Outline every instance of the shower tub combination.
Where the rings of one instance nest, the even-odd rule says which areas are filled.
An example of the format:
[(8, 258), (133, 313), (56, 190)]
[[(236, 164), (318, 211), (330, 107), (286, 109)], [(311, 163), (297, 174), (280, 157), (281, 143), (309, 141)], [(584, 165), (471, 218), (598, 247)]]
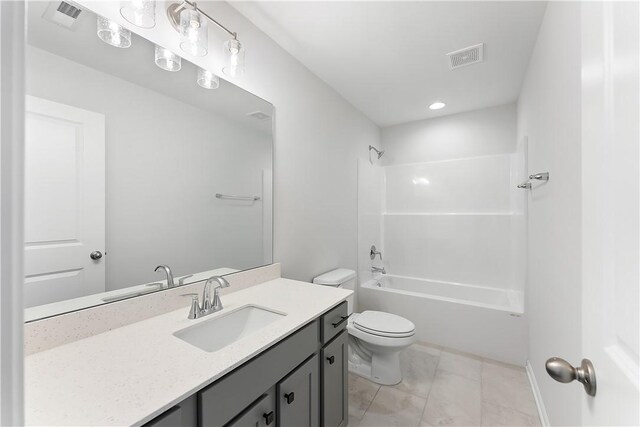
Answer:
[[(524, 213), (525, 193), (516, 188), (524, 171), (524, 153), (509, 153), (496, 155), (409, 164), (392, 164), (383, 167), (362, 160), (358, 169), (358, 247), (359, 283), (357, 299), (360, 310), (381, 310), (399, 315), (416, 323), (416, 339), (518, 365), (525, 365), (528, 338), (524, 310), (524, 290), (526, 266), (526, 218)], [(385, 268), (387, 275), (372, 274), (372, 267)], [(375, 245), (382, 254), (370, 253), (371, 245)]]
[(524, 316), (522, 292), (511, 290), (391, 275), (383, 275), (362, 283), (358, 290), (358, 301), (360, 305), (369, 309), (401, 314), (415, 323), (417, 340), (437, 344), (501, 361), (522, 366), (526, 361), (526, 355), (524, 351), (527, 347), (526, 325)]

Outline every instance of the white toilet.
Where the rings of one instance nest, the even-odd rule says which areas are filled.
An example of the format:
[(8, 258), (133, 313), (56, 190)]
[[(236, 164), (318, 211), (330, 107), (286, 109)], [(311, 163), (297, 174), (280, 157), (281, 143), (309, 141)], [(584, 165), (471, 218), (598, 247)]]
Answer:
[[(347, 326), (349, 337), (349, 370), (374, 382), (385, 385), (391, 385), (399, 383), (402, 379), (400, 364), (400, 352), (415, 341), (415, 325), (410, 321), (400, 316), (380, 311), (365, 311), (361, 313), (353, 313), (354, 300), (352, 295), (348, 300), (348, 314), (350, 315)], [(336, 269), (314, 278), (313, 283), (321, 285), (339, 287), (351, 290), (355, 290), (356, 275), (355, 271), (347, 269)]]

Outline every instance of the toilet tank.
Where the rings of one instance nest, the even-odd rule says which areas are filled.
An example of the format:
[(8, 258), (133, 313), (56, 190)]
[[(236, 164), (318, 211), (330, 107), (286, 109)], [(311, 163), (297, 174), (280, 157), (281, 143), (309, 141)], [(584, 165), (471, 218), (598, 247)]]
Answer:
[[(353, 270), (343, 268), (339, 268), (325, 273), (314, 278), (313, 283), (315, 284), (342, 288), (350, 290), (355, 290), (356, 276), (356, 272)], [(348, 306), (348, 315), (352, 314), (354, 307), (354, 294), (353, 294), (347, 298)]]

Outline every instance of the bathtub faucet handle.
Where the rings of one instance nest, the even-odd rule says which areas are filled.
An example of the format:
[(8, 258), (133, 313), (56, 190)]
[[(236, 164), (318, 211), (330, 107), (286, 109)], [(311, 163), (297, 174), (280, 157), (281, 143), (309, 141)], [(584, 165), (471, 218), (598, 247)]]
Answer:
[(376, 255), (379, 255), (380, 257), (381, 262), (382, 260), (382, 255), (381, 251), (377, 251), (376, 246), (374, 245), (372, 245), (370, 249), (370, 259), (373, 260), (375, 259)]

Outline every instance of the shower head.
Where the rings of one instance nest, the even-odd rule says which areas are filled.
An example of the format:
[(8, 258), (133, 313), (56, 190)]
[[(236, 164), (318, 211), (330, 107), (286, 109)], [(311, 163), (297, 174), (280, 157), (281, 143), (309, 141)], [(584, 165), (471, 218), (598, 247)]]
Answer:
[(370, 145), (369, 148), (369, 150), (374, 150), (376, 153), (379, 160), (384, 154), (386, 152), (383, 150), (379, 150), (374, 147)]

